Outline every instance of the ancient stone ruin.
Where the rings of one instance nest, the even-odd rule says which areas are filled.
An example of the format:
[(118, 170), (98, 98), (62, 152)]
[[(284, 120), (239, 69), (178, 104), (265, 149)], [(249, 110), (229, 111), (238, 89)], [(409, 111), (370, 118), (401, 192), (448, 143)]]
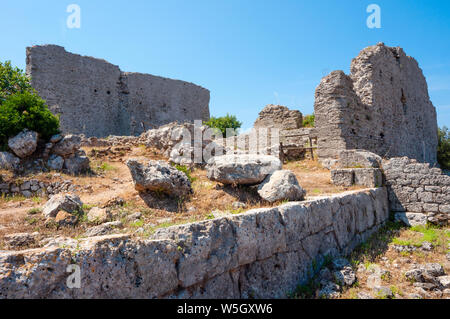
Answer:
[(375, 46), (365, 48), (351, 63), (351, 72), (349, 76), (340, 71), (335, 71), (323, 78), (315, 93), (315, 106), (316, 126), (318, 138), (318, 155), (322, 160), (337, 159), (340, 150), (349, 149), (363, 149), (377, 154), (385, 158), (404, 156), (432, 164), (436, 164), (437, 134), (436, 111), (429, 98), (427, 84), (422, 72), (414, 58), (407, 56), (401, 48), (388, 47), (380, 43)]
[[(0, 152), (0, 168), (10, 172), (27, 163), (43, 162), (44, 171), (19, 179), (10, 174), (7, 181), (0, 174), (0, 193), (4, 196), (50, 196), (42, 207), (7, 204), (16, 213), (32, 207), (21, 221), (28, 232), (8, 233), (0, 222), (0, 260), (0, 299), (7, 298), (286, 298), (299, 291), (300, 285), (311, 287), (316, 298), (336, 298), (347, 289), (366, 282), (372, 293), (357, 295), (361, 299), (402, 297), (387, 278), (389, 271), (349, 262), (345, 257), (376, 234), (381, 234), (381, 245), (400, 252), (420, 249), (422, 253), (433, 252), (428, 257), (449, 261), (448, 243), (420, 241), (420, 245), (393, 245), (387, 237), (395, 235), (398, 229), (386, 227), (391, 216), (407, 225), (425, 225), (429, 223), (445, 227), (442, 233), (447, 239), (450, 210), (450, 176), (436, 166), (437, 129), (436, 112), (429, 98), (425, 79), (415, 60), (405, 55), (402, 49), (380, 44), (364, 49), (352, 63), (350, 76), (337, 70), (325, 77), (316, 89), (315, 128), (302, 128), (302, 113), (280, 105), (268, 105), (260, 113), (252, 132), (224, 139), (210, 135), (209, 128), (191, 120), (208, 119), (209, 91), (192, 84), (140, 74), (125, 73), (105, 61), (71, 54), (56, 46), (28, 47), (28, 71), (33, 77), (33, 84), (55, 113), (61, 113), (62, 129), (71, 134), (54, 135), (46, 145), (39, 141), (37, 133), (26, 130), (8, 141), (9, 152)], [(436, 262), (420, 265), (407, 260), (412, 269), (401, 274), (422, 298), (450, 296), (450, 266)], [(81, 287), (67, 289), (68, 267), (79, 266)], [(296, 161), (304, 158), (306, 150), (314, 150), (312, 139), (317, 139), (317, 153), (326, 168), (313, 161)], [(212, 156), (192, 165), (197, 152)], [(93, 167), (101, 167), (93, 175), (75, 176)], [(400, 257), (382, 264), (397, 268)], [(368, 257), (371, 244), (360, 246)], [(314, 188), (325, 183), (325, 193)], [(69, 172), (74, 179), (60, 181)], [(252, 139), (254, 134), (265, 143)], [(293, 162), (282, 163), (286, 156)]]
[(84, 134), (88, 137), (105, 137), (111, 135), (138, 135), (149, 129), (175, 121), (183, 122), (188, 121), (209, 119), (209, 104), (210, 94), (208, 90), (188, 82), (170, 79), (147, 74), (122, 72), (119, 67), (99, 59), (77, 55), (65, 51), (63, 47), (52, 45), (27, 47), (27, 74), (31, 77), (33, 86), (47, 103), (54, 114), (60, 114), (62, 133)]

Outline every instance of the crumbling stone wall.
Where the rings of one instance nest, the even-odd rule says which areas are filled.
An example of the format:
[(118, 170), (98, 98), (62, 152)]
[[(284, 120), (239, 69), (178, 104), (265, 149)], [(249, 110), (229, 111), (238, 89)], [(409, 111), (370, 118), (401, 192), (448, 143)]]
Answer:
[(60, 114), (61, 128), (64, 133), (84, 134), (88, 137), (94, 136), (101, 137), (112, 135), (124, 136), (129, 135), (138, 135), (148, 129), (175, 121), (184, 122), (191, 122), (196, 119), (209, 120), (209, 103), (210, 95), (208, 90), (188, 82), (174, 80), (146, 74), (122, 72), (118, 67), (103, 60), (78, 55), (66, 52), (64, 48), (56, 45), (44, 45), (27, 48), (27, 74), (31, 76), (32, 85), (45, 100), (54, 114)]
[[(132, 239), (127, 235), (88, 238), (60, 247), (52, 247), (15, 252), (0, 252), (0, 298), (252, 298), (282, 298), (307, 279), (315, 264), (322, 263), (325, 255), (333, 256), (349, 253), (358, 244), (365, 240), (387, 220), (389, 214), (386, 188), (363, 190), (305, 202), (293, 202), (278, 207), (257, 209), (239, 215), (161, 229), (149, 240)], [(81, 289), (68, 289), (65, 282), (70, 274), (65, 271), (70, 263), (81, 267)]]
[(301, 112), (297, 110), (291, 110), (284, 106), (279, 105), (275, 105), (269, 104), (260, 112), (258, 117), (254, 124), (255, 128), (263, 127), (270, 128), (277, 128), (281, 130), (287, 130), (298, 129), (302, 127), (303, 118)]
[(340, 150), (347, 149), (362, 149), (370, 151), (386, 158), (405, 156), (416, 159), (421, 162), (436, 163), (437, 136), (436, 111), (429, 98), (427, 84), (422, 72), (414, 58), (407, 56), (401, 48), (388, 47), (381, 43), (364, 49), (351, 63), (351, 72), (349, 76), (340, 71), (334, 71), (324, 78), (316, 89), (315, 98), (315, 120), (318, 137), (318, 154), (320, 159), (337, 159)]
[(396, 212), (397, 218), (411, 224), (423, 224), (428, 221), (437, 224), (448, 224), (450, 213), (450, 176), (443, 174), (441, 169), (433, 167), (426, 163), (421, 163), (403, 156), (402, 158), (394, 158), (384, 162), (382, 165), (385, 177), (385, 182), (388, 190), (390, 207), (391, 211)]

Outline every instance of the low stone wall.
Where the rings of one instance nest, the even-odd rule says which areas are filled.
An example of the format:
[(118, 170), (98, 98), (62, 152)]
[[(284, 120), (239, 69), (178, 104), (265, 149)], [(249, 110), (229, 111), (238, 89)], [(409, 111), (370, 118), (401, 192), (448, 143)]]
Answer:
[(23, 196), (28, 198), (33, 196), (42, 197), (48, 195), (52, 195), (57, 194), (61, 192), (72, 192), (77, 190), (76, 184), (74, 186), (71, 180), (63, 180), (51, 182), (45, 182), (34, 179), (29, 180), (8, 182), (0, 182), (0, 196)]
[(404, 157), (392, 159), (383, 163), (383, 168), (385, 177), (385, 181), (389, 194), (390, 210), (398, 213), (395, 215), (400, 219), (412, 225), (426, 223), (427, 221), (438, 224), (448, 224), (450, 213), (450, 176), (443, 174), (442, 170), (436, 167), (432, 167), (428, 164), (419, 163), (415, 160)]
[[(358, 244), (365, 240), (383, 224), (389, 216), (386, 188), (378, 188), (355, 192), (351, 192), (304, 202), (293, 202), (277, 207), (252, 210), (243, 214), (161, 229), (148, 240), (132, 239), (126, 235), (99, 237), (79, 240), (76, 244), (14, 252), (0, 252), (0, 298), (284, 298), (311, 275), (314, 265), (320, 265), (326, 255), (334, 256), (349, 253)], [(71, 263), (81, 267), (81, 289), (69, 289), (65, 283), (69, 275), (66, 270)]]

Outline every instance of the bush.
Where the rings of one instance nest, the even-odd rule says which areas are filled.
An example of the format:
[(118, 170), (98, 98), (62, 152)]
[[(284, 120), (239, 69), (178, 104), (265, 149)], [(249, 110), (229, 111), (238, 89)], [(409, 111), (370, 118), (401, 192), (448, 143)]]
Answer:
[(315, 115), (313, 114), (309, 115), (304, 116), (303, 121), (303, 127), (314, 127), (315, 125)]
[(52, 136), (59, 133), (59, 118), (52, 114), (45, 103), (45, 101), (35, 94), (25, 91), (22, 93), (16, 93), (8, 97), (0, 106), (0, 147), (5, 148), (9, 138), (16, 135), (26, 128), (40, 134), (40, 137), (47, 140)]
[(443, 128), (439, 128), (438, 131), (438, 143), (437, 158), (438, 162), (444, 170), (445, 169), (450, 169), (450, 132), (447, 127), (444, 126)]
[(30, 92), (34, 92), (34, 91), (30, 84), (29, 79), (26, 75), (21, 69), (12, 67), (10, 61), (4, 63), (0, 62), (0, 105), (10, 96), (17, 93), (22, 93), (26, 91)]
[(209, 121), (203, 123), (206, 125), (212, 128), (214, 128), (219, 129), (223, 136), (227, 135), (226, 134), (226, 130), (227, 128), (231, 128), (235, 130), (235, 135), (237, 135), (238, 129), (241, 127), (242, 123), (237, 120), (236, 116), (232, 115), (229, 115), (227, 112), (227, 115), (223, 117), (211, 117)]

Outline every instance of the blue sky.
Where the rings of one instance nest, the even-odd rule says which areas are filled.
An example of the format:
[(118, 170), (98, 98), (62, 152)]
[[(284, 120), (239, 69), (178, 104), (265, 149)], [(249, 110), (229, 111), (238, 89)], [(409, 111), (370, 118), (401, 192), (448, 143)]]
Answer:
[[(437, 110), (439, 126), (450, 125), (450, 1), (427, 0), (386, 0), (318, 0), (314, 1), (288, 0), (183, 0), (131, 0), (127, 1), (57, 0), (7, 0), (2, 2), (0, 14), (0, 29), (2, 33), (0, 44), (0, 61), (10, 60), (21, 68), (25, 68), (25, 47), (38, 44), (58, 44), (75, 53), (102, 58), (119, 66), (124, 71), (143, 72), (193, 82), (211, 90), (210, 115), (220, 116), (230, 112), (244, 122), (243, 128), (251, 127), (259, 112), (266, 104), (282, 104), (306, 114), (313, 112), (314, 92), (321, 78), (333, 70), (340, 69), (348, 73), (351, 60), (365, 47), (381, 41), (391, 46), (402, 46), (407, 54), (416, 58), (428, 81), (430, 96)], [(68, 14), (65, 10), (69, 4), (78, 4), (81, 9), (81, 29), (69, 29), (65, 26)], [(370, 29), (366, 26), (367, 6), (374, 3), (381, 7), (381, 29)]]

